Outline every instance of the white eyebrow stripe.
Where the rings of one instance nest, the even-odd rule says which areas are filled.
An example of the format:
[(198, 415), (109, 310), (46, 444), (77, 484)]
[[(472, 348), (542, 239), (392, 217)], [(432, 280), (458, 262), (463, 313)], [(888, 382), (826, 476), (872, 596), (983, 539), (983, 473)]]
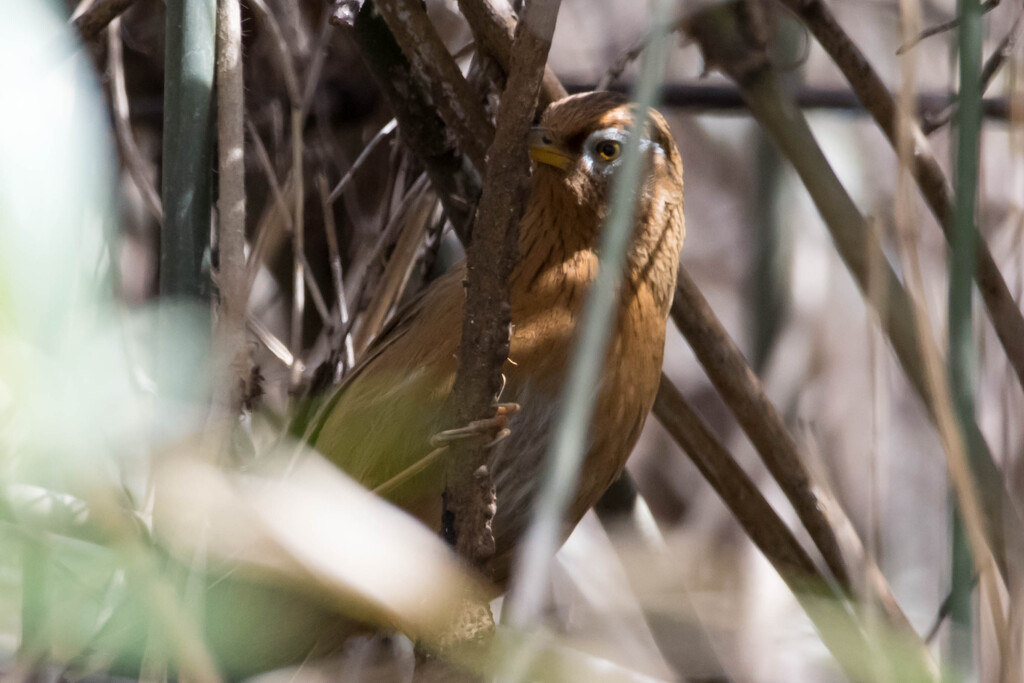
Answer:
[[(590, 142), (596, 138), (611, 138), (623, 143), (628, 137), (627, 132), (619, 128), (611, 127), (595, 131), (588, 136), (583, 146), (585, 150), (589, 146)], [(656, 152), (664, 156), (666, 153), (664, 149), (660, 144), (649, 138), (645, 137), (641, 139), (641, 150), (645, 150), (653, 146)]]

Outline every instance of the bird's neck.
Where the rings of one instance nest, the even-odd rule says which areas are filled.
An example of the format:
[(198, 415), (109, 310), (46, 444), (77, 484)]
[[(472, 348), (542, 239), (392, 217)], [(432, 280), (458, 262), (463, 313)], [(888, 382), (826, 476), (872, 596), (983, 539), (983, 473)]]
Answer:
[[(511, 293), (513, 310), (518, 304), (531, 307), (565, 305), (575, 309), (581, 306), (586, 291), (597, 274), (597, 245), (605, 216), (590, 207), (576, 202), (563, 193), (535, 188), (520, 225), (519, 238), (520, 258), (511, 278)], [(669, 229), (656, 235), (636, 230), (627, 257), (627, 276), (622, 293), (623, 305), (641, 289), (646, 289), (666, 315), (671, 301), (681, 237), (671, 224)], [(650, 220), (663, 220), (663, 216), (648, 216), (651, 207), (644, 207), (637, 217), (638, 225)]]

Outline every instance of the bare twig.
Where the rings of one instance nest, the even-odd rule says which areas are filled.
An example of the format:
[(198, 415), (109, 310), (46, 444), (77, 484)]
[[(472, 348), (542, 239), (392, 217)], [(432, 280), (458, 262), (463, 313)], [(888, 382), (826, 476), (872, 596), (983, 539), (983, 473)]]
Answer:
[[(1013, 52), (1015, 45), (1020, 33), (1021, 22), (1024, 12), (1018, 12), (1009, 30), (1000, 43), (986, 61), (981, 71), (981, 91), (985, 93), (1000, 69)], [(930, 135), (950, 121), (956, 113), (959, 96), (954, 96), (945, 106), (941, 112), (923, 118), (922, 129), (925, 135)]]
[(279, 211), (286, 228), (290, 232), (294, 230), (293, 217), (288, 208), (286, 196), (288, 189), (282, 189), (281, 185), (274, 170), (272, 162), (263, 141), (251, 120), (246, 122), (248, 132), (255, 146), (257, 160), (270, 187), (273, 199), (273, 203)]
[[(913, 48), (922, 41), (928, 38), (953, 29), (959, 26), (959, 18), (955, 18), (923, 30), (913, 38), (907, 41), (897, 49), (897, 54), (902, 55)], [(1002, 0), (986, 0), (982, 5), (983, 13), (987, 13), (999, 5)]]
[(314, 306), (321, 320), (325, 325), (329, 324), (333, 321), (333, 317), (327, 304), (321, 288), (314, 275), (310, 264), (305, 254), (301, 254), (299, 258), (302, 260), (304, 280), (306, 285), (313, 300)]
[(247, 326), (266, 348), (288, 368), (292, 369), (296, 364), (301, 366), (301, 362), (297, 362), (295, 356), (284, 342), (275, 335), (256, 317), (250, 314), (246, 319)]
[[(805, 23), (844, 74), (855, 92), (895, 149), (898, 144), (898, 130), (895, 101), (876, 72), (859, 49), (839, 25), (823, 0), (781, 0), (784, 4)], [(994, 328), (1020, 384), (1024, 387), (1024, 318), (984, 240), (977, 235), (975, 281), (986, 305)], [(923, 134), (915, 127), (913, 134), (912, 172), (921, 192), (947, 238), (951, 240), (952, 191)]]
[(222, 395), (219, 401), (225, 408), (237, 407), (242, 399), (241, 390), (249, 376), (249, 365), (245, 337), (245, 317), (248, 300), (245, 275), (245, 214), (246, 210), (244, 140), (244, 95), (241, 29), (241, 12), (238, 0), (219, 0), (217, 11), (217, 61), (218, 171), (219, 187), (218, 210), (218, 254), (217, 285), (220, 293), (217, 332), (225, 380), (218, 390)]
[[(532, 0), (517, 30), (511, 51), (508, 82), (502, 95), (494, 141), (488, 152), (489, 161), (475, 224), (475, 236), (467, 252), (467, 293), (464, 308), (458, 370), (454, 386), (455, 427), (490, 416), (501, 389), (501, 371), (508, 355), (510, 314), (508, 282), (518, 257), (518, 225), (523, 209), (529, 166), (525, 141), (533, 120), (558, 11), (561, 0)], [(453, 517), (451, 541), (461, 555), (482, 566), (494, 554), (494, 540), (490, 526), (494, 511), (494, 491), (487, 466), (483, 439), (474, 443), (457, 444), (456, 448), (464, 451), (450, 459), (445, 508)]]
[(449, 220), (464, 243), (469, 244), (473, 213), (479, 194), (480, 181), (471, 161), (460, 149), (453, 134), (456, 129), (449, 129), (438, 114), (425, 84), (406, 58), (387, 25), (376, 11), (373, 0), (365, 0), (352, 23), (352, 35), (380, 91), (389, 102), (398, 122), (403, 141), (425, 167), (432, 185), (440, 197)]
[(274, 14), (266, 4), (265, 0), (252, 0), (251, 6), (270, 31), (275, 49), (274, 54), (277, 59), (278, 67), (285, 85), (289, 100), (293, 107), (300, 107), (303, 101), (303, 91), (300, 87), (296, 69), (292, 59), (292, 53), (285, 38), (281, 27)]
[[(492, 56), (507, 74), (511, 69), (513, 38), (516, 22), (515, 17), (503, 3), (496, 5), (490, 0), (458, 0), (459, 7), (475, 38), (477, 46)], [(568, 94), (550, 67), (545, 67), (538, 105), (542, 109), (549, 103), (564, 97)]]
[(393, 118), (369, 141), (349, 168), (344, 175), (330, 192), (326, 199), (327, 203), (331, 204), (339, 198), (351, 181), (357, 171), (380, 143), (387, 139), (397, 126), (397, 121)]
[(123, 57), (123, 46), (120, 30), (120, 18), (116, 17), (110, 23), (107, 35), (108, 41), (108, 57), (111, 73), (111, 91), (114, 113), (115, 134), (130, 176), (142, 196), (144, 204), (158, 224), (163, 224), (163, 210), (160, 197), (147, 169), (148, 163), (144, 158), (137, 145), (131, 128), (130, 117), (130, 107), (126, 88)]
[(485, 116), (477, 94), (470, 88), (457, 64), (438, 35), (419, 0), (376, 0), (376, 6), (388, 25), (402, 51), (412, 67), (413, 73), (422, 74), (422, 80), (429, 85), (434, 96), (437, 109), (447, 124), (456, 134), (460, 145), (479, 170), (484, 168), (486, 152), (493, 136), (493, 129)]
[(134, 4), (136, 0), (98, 0), (79, 15), (72, 19), (72, 23), (84, 41), (89, 41), (95, 38), (110, 24)]
[[(786, 581), (793, 582), (802, 591), (815, 584), (822, 590), (827, 590), (829, 583), (815, 567), (814, 563), (789, 529), (743, 470), (710, 431), (672, 382), (663, 374), (654, 406), (653, 413), (696, 466), (704, 478), (722, 499), (753, 542)], [(838, 600), (845, 599), (841, 592), (831, 596)]]
[[(295, 179), (294, 196), (294, 216), (292, 222), (293, 274), (293, 299), (290, 343), (294, 354), (299, 357), (302, 353), (303, 332), (303, 320), (305, 308), (305, 283), (306, 277), (304, 235), (305, 231), (304, 216), (305, 194), (303, 184), (303, 157), (302, 113), (294, 104), (291, 112), (292, 152), (292, 174)], [(301, 378), (300, 368), (296, 365), (292, 368), (291, 382), (293, 388), (297, 386)]]
[(812, 478), (800, 457), (796, 444), (775, 408), (765, 394), (763, 387), (689, 275), (681, 268), (678, 274), (676, 293), (672, 306), (672, 318), (693, 349), (715, 387), (728, 405), (760, 454), (767, 467), (790, 501), (833, 574), (845, 591), (850, 589), (848, 570), (833, 529), (825, 514), (826, 506), (821, 499), (828, 495)]
[[(324, 227), (328, 249), (333, 283), (337, 302), (338, 314), (336, 330), (337, 339), (343, 340), (344, 350), (344, 361), (343, 370), (351, 369), (354, 364), (354, 349), (351, 335), (348, 330), (349, 322), (349, 314), (345, 293), (342, 263), (337, 238), (337, 230), (335, 224), (333, 210), (328, 197), (327, 181), (323, 175), (319, 175), (317, 181), (324, 221)], [(339, 380), (341, 376), (335, 376), (335, 382)], [(332, 344), (332, 349), (337, 345)]]
[[(354, 345), (356, 351), (361, 354), (370, 342), (380, 331), (387, 319), (388, 314), (399, 300), (415, 263), (415, 257), (423, 238), (437, 198), (429, 190), (426, 174), (420, 176), (409, 191), (384, 233), (388, 238), (397, 232), (394, 249), (385, 267), (380, 280), (373, 289), (374, 296), (361, 318), (360, 326), (355, 336)], [(390, 238), (380, 240), (379, 246), (389, 245)]]
[[(914, 304), (881, 251), (877, 240), (816, 143), (805, 118), (784, 93), (763, 51), (750, 52), (730, 4), (695, 14), (687, 30), (701, 45), (708, 63), (720, 68), (741, 85), (751, 111), (793, 164), (831, 233), (838, 252), (865, 296), (865, 301), (871, 305), (869, 277), (882, 277), (887, 304), (881, 321), (911, 384), (919, 394), (933, 419), (937, 420), (936, 406), (922, 358), (921, 346), (936, 344), (930, 337), (919, 338), (914, 322)], [(985, 493), (982, 497), (990, 537), (996, 557), (1003, 559), (1004, 514), (1016, 514), (1013, 500), (1007, 495), (1001, 475), (976, 423), (971, 423), (970, 429), (982, 454), (979, 464), (979, 484)], [(1013, 534), (1019, 534), (1019, 525), (1007, 525)]]

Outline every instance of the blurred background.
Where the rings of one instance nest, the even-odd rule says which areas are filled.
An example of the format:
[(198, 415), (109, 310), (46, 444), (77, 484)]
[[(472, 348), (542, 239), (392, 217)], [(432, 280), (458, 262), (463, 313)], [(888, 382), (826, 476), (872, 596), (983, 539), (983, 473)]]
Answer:
[[(141, 624), (161, 615), (170, 646), (142, 645), (142, 676), (173, 677), (178, 649), (189, 650), (190, 601), (178, 613), (163, 603), (197, 571), (217, 574), (216, 552), (200, 557), (191, 538), (181, 554), (150, 538), (161, 481), (195, 518), (166, 521), (169, 536), (203, 534), (214, 544), (232, 534), (202, 516), (237, 519), (236, 531), (260, 523), (262, 551), (221, 553), (262, 568), (260, 585), (315, 583), (268, 613), (245, 591), (225, 598), (226, 621), (288, 621), (309, 602), (407, 615), (408, 604), (369, 599), (354, 574), (331, 575), (359, 546), (332, 559), (316, 556), (324, 542), (293, 526), (269, 522), (262, 491), (202, 468), (158, 474), (183, 451), (201, 452), (210, 376), (202, 363), (211, 310), (201, 301), (158, 313), (165, 64), (165, 5), (157, 0), (137, 0), (105, 29), (82, 40), (67, 20), (88, 11), (89, 3), (17, 0), (0, 34), (0, 77), (7, 104), (0, 112), (0, 454), (5, 495), (0, 561), (0, 661), (7, 674), (25, 676), (137, 675), (135, 664), (120, 665), (116, 623), (131, 596), (141, 599)], [(915, 631), (925, 638), (936, 661), (945, 662), (952, 636), (939, 611), (951, 588), (951, 496), (943, 442), (846, 268), (802, 182), (744, 106), (731, 79), (707, 70), (700, 50), (682, 31), (673, 36), (660, 109), (671, 124), (685, 167), (687, 233), (682, 262), (754, 369), (798, 444), (806, 466), (832, 490)], [(245, 451), (282, 450), (282, 424), (295, 397), (332, 384), (396, 308), (462, 256), (437, 200), (414, 202), (422, 168), (389, 123), (394, 115), (364, 62), (350, 26), (331, 24), (332, 2), (257, 0), (242, 3), (248, 304), (246, 345), (253, 367), (244, 394)], [(652, 517), (638, 527), (603, 524), (590, 512), (558, 556), (545, 625), (563, 650), (551, 680), (846, 681), (804, 609), (676, 442), (652, 417), (627, 466)], [(923, 272), (923, 299), (934, 335), (945, 348), (949, 247), (918, 193), (899, 194), (897, 155), (806, 26), (774, 3), (765, 3), (769, 55), (786, 88), (805, 108), (815, 139), (903, 277), (895, 220), (905, 210)], [(1020, 124), (1022, 47), (1015, 41), (1022, 5), (1003, 0), (983, 16), (984, 56), (1006, 55), (990, 82), (981, 136), (977, 225), (1019, 307), (1024, 287), (1024, 150)], [(956, 129), (943, 119), (957, 84), (955, 26), (898, 55), (909, 15), (928, 28), (957, 17), (955, 0), (847, 0), (826, 4), (893, 93), (912, 92), (934, 154), (950, 180)], [(548, 64), (571, 92), (610, 84), (629, 92), (639, 66), (623, 58), (650, 30), (647, 4), (624, 0), (563, 0)], [(975, 294), (975, 388), (977, 420), (1012, 497), (1024, 490), (1024, 394)], [(670, 322), (664, 370), (807, 548), (811, 543), (789, 504), (675, 326)], [(314, 658), (265, 679), (406, 680), (412, 668), (411, 647), (399, 637), (383, 644), (362, 639), (319, 665)], [(498, 102), (485, 68), (473, 67), (473, 36), (454, 0), (427, 0), (432, 24), (486, 100)], [(974, 623), (975, 680), (1009, 680), (1024, 637), (1011, 617), (1007, 652), (985, 618)], [(296, 150), (301, 157), (305, 288), (297, 329), (292, 205)], [(152, 358), (162, 344), (184, 390), (172, 397), (153, 393)], [(373, 502), (335, 509), (340, 517), (379, 514)], [(335, 304), (333, 261), (342, 265), (344, 316)], [(1024, 608), (1013, 585), (1001, 597), (1007, 616)], [(263, 641), (249, 633), (234, 647), (242, 661)], [(297, 135), (291, 117), (297, 93), (306, 111)], [(679, 2), (673, 16), (682, 17), (708, 3)], [(438, 554), (438, 577), (458, 570)], [(168, 570), (163, 555), (177, 557), (182, 566)], [(320, 622), (295, 627), (319, 634)]]

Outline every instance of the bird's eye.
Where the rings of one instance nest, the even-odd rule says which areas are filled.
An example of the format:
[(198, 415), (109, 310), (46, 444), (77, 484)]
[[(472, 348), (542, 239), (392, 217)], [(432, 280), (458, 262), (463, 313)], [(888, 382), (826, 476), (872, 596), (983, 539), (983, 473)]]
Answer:
[(612, 140), (603, 140), (596, 145), (595, 150), (601, 159), (605, 161), (611, 161), (617, 158), (620, 154), (621, 150), (621, 146), (619, 142)]

